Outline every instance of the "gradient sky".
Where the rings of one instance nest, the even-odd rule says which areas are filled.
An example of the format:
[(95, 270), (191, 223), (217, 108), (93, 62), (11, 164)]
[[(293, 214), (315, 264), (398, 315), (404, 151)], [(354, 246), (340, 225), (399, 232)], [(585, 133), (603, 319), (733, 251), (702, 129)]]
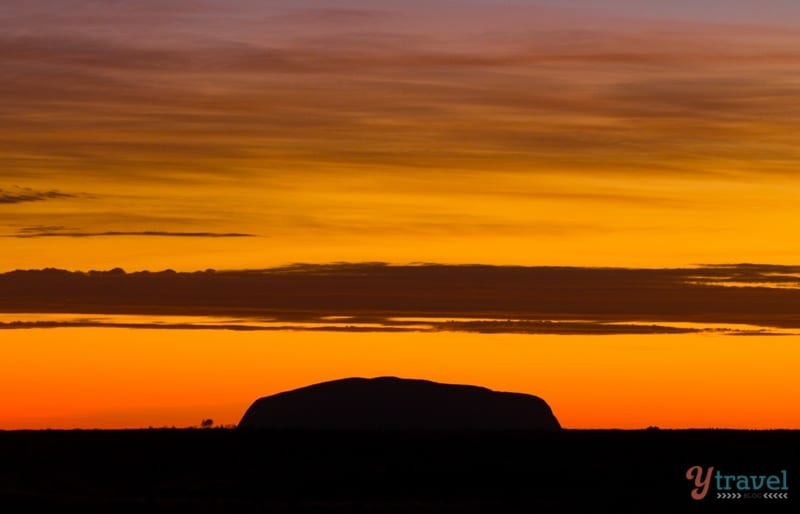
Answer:
[(0, 231), (0, 270), (53, 266), (71, 269), (184, 269), (260, 267), (290, 263), (364, 260), (647, 266), (740, 261), (794, 263), (800, 259), (800, 243), (788, 230), (800, 216), (800, 102), (800, 6), (794, 1), (456, 1), (412, 2), (136, 1), (36, 0), (6, 4), (0, 13)]
[[(408, 1), (228, 0), (28, 0), (4, 2), (0, 11), (0, 272), (33, 268), (157, 270), (258, 269), (300, 262), (472, 263), (565, 266), (685, 267), (702, 263), (800, 263), (800, 241), (792, 231), (800, 219), (800, 3), (796, 0), (412, 0)], [(714, 426), (798, 428), (797, 337), (727, 337), (719, 334), (574, 336), (453, 333), (230, 332), (198, 330), (128, 330), (79, 326), (49, 330), (29, 329), (4, 320), (0, 359), (11, 372), (0, 373), (0, 396), (12, 399), (0, 417), (0, 428), (192, 424), (207, 416), (232, 424), (254, 397), (340, 376), (393, 374), (536, 393), (548, 400), (566, 427)], [(735, 273), (724, 283), (692, 285), (672, 297), (714, 300), (679, 319), (663, 316), (655, 321), (692, 321), (702, 310), (705, 323), (742, 321), (715, 315), (777, 306), (786, 319), (761, 319), (766, 326), (797, 327), (795, 294), (784, 290), (720, 292), (713, 287), (741, 285)], [(7, 313), (22, 312), (24, 301), (46, 290), (49, 296), (33, 306), (56, 313), (78, 306), (74, 295), (46, 283), (1, 296)], [(601, 313), (606, 300), (626, 288), (603, 282), (594, 298)], [(644, 281), (652, 300), (662, 293), (661, 283)], [(629, 321), (649, 323), (646, 315), (671, 313), (647, 309)], [(640, 311), (644, 308), (629, 291), (624, 299)], [(794, 267), (781, 279), (797, 286)], [(165, 308), (164, 297), (150, 294), (156, 308)], [(390, 299), (402, 288), (378, 290)], [(759, 299), (737, 304), (727, 297)]]

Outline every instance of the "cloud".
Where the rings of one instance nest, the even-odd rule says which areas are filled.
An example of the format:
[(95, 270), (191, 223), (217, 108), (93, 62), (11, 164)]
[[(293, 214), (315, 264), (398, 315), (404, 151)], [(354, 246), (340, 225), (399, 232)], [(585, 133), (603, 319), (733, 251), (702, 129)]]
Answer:
[[(145, 327), (250, 330), (296, 329), (362, 331), (462, 331), (488, 333), (628, 334), (681, 333), (704, 331), (727, 334), (782, 333), (800, 328), (796, 307), (800, 298), (800, 266), (731, 265), (676, 269), (656, 269), (450, 265), (391, 266), (379, 263), (295, 266), (247, 271), (127, 273), (123, 271), (76, 273), (53, 269), (12, 272), (0, 275), (0, 288), (7, 293), (0, 298), (0, 309), (9, 312), (127, 314), (165, 316), (163, 323), (144, 323)], [(69, 323), (102, 323), (141, 329), (125, 320), (81, 319)], [(30, 328), (32, 322), (59, 323), (64, 320), (35, 320), (5, 328)], [(169, 321), (169, 316), (199, 316), (198, 321)]]
[(64, 237), (75, 238), (131, 236), (160, 237), (214, 238), (233, 238), (256, 237), (255, 234), (231, 232), (187, 232), (165, 231), (103, 231), (97, 232), (69, 230), (63, 227), (54, 226), (52, 227), (26, 227), (21, 229), (15, 234), (5, 237), (22, 238)]
[[(92, 328), (152, 329), (169, 330), (224, 330), (245, 332), (262, 331), (283, 331), (288, 330), (367, 333), (384, 332), (450, 332), (537, 334), (557, 334), (561, 335), (680, 334), (703, 332), (703, 328), (691, 328), (652, 324), (612, 324), (596, 322), (504, 321), (445, 321), (439, 322), (428, 320), (399, 322), (389, 319), (374, 321), (367, 326), (362, 326), (347, 320), (310, 324), (306, 322), (299, 322), (291, 316), (277, 320), (270, 325), (259, 324), (257, 319), (241, 319), (233, 322), (222, 319), (217, 320), (204, 318), (196, 322), (167, 322), (158, 320), (158, 316), (152, 316), (152, 321), (127, 322), (124, 315), (117, 318), (111, 317), (101, 320), (49, 320), (0, 322), (0, 330), (11, 329), (73, 328), (77, 327)], [(732, 329), (720, 333), (731, 335), (773, 335), (763, 330), (738, 330)]]
[(316, 8), (301, 8), (284, 14), (280, 14), (273, 17), (283, 23), (289, 23), (297, 25), (333, 26), (337, 27), (346, 26), (361, 27), (365, 24), (374, 24), (392, 18), (392, 13), (381, 10), (365, 8), (330, 8), (318, 7)]
[[(794, 36), (751, 28), (743, 34), (717, 24), (677, 25), (645, 32), (599, 23), (579, 30), (563, 19), (560, 26), (525, 28), (526, 20), (539, 20), (529, 11), (482, 28), (478, 16), (457, 14), (456, 27), (441, 33), (413, 7), (391, 15), (367, 9), (278, 9), (273, 5), (253, 15), (253, 24), (262, 23), (261, 36), (233, 34), (222, 24), (206, 39), (173, 37), (165, 41), (120, 37), (104, 31), (33, 32), (1, 37), (0, 55), (9, 79), (0, 82), (0, 96), (14, 99), (0, 107), (7, 121), (0, 148), (11, 173), (21, 177), (44, 168), (72, 176), (115, 176), (118, 182), (166, 175), (188, 180), (199, 175), (222, 177), (291, 172), (323, 166), (353, 170), (394, 168), (479, 170), (525, 170), (529, 174), (568, 170), (587, 176), (603, 173), (663, 175), (708, 173), (711, 157), (734, 159), (760, 169), (788, 168), (798, 152), (787, 135), (796, 132), (798, 86), (786, 73), (800, 63), (800, 55), (790, 44)], [(380, 30), (364, 30), (363, 20), (381, 20)], [(497, 6), (479, 11), (488, 15), (505, 9)], [(184, 19), (189, 28), (201, 23), (200, 18)], [(123, 17), (107, 23), (125, 25)], [(238, 5), (246, 13), (254, 5)]]
[[(375, 253), (408, 246), (408, 236), (485, 241), (472, 235), (515, 240), (514, 253), (531, 246), (536, 236), (580, 241), (642, 221), (643, 226), (667, 225), (665, 247), (678, 248), (697, 233), (696, 223), (740, 225), (735, 216), (681, 217), (700, 204), (707, 214), (733, 198), (736, 188), (719, 187), (719, 193), (699, 195), (730, 179), (766, 180), (767, 172), (794, 179), (800, 155), (793, 134), (800, 133), (799, 88), (790, 71), (800, 66), (796, 31), (714, 24), (627, 20), (566, 8), (561, 13), (522, 6), (418, 2), (382, 6), (361, 2), (330, 10), (317, 2), (204, 1), (196, 10), (174, 1), (103, 4), (70, 0), (71, 9), (41, 0), (35, 9), (25, 2), (4, 11), (5, 26), (20, 28), (0, 33), (0, 119), (0, 152), (5, 176), (66, 191), (92, 183), (107, 203), (26, 214), (18, 225), (68, 225), (79, 229), (20, 232), (18, 238), (146, 236), (197, 237), (240, 237), (263, 231), (308, 251), (307, 240), (325, 235), (346, 244), (363, 237)], [(164, 221), (108, 220), (145, 213), (165, 217)], [(396, 258), (392, 255), (362, 252), (352, 258)], [(610, 239), (602, 254), (628, 245)], [(119, 191), (137, 198), (110, 200)], [(664, 208), (679, 214), (665, 222)], [(395, 176), (410, 180), (393, 189)], [(466, 179), (480, 174), (483, 183)]]
[(49, 200), (68, 199), (77, 198), (84, 195), (67, 193), (56, 190), (39, 191), (29, 188), (19, 187), (15, 187), (11, 189), (0, 189), (0, 204), (13, 204), (44, 201)]

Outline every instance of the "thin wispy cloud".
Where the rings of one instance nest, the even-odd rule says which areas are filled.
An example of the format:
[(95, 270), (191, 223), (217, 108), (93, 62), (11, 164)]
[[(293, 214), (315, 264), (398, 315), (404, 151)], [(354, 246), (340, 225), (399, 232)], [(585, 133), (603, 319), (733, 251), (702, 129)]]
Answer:
[(613, 324), (596, 322), (542, 321), (463, 321), (459, 322), (426, 320), (413, 323), (399, 323), (392, 319), (376, 320), (368, 326), (360, 326), (346, 320), (314, 323), (297, 323), (289, 317), (269, 325), (259, 324), (257, 320), (242, 320), (231, 322), (223, 319), (208, 321), (173, 323), (159, 321), (157, 316), (153, 316), (151, 321), (126, 322), (123, 315), (118, 319), (111, 317), (104, 320), (17, 321), (0, 322), (0, 330), (75, 328), (102, 328), (166, 330), (218, 330), (248, 332), (294, 330), (299, 331), (346, 332), (355, 333), (466, 332), (490, 334), (512, 333), (516, 334), (603, 335), (623, 335), (682, 334), (710, 332), (727, 335), (778, 335), (763, 329), (712, 329), (677, 327), (661, 324)]
[(47, 190), (43, 191), (25, 187), (15, 187), (7, 189), (0, 189), (0, 204), (15, 204), (33, 202), (39, 202), (49, 200), (72, 199), (82, 196), (77, 194), (68, 193), (56, 190)]
[(163, 231), (104, 231), (100, 232), (82, 231), (71, 230), (57, 227), (43, 229), (37, 228), (25, 228), (12, 235), (5, 237), (23, 238), (21, 239), (32, 238), (63, 237), (74, 238), (111, 237), (133, 236), (140, 237), (179, 237), (190, 238), (233, 238), (256, 237), (255, 234), (232, 232), (185, 232)]

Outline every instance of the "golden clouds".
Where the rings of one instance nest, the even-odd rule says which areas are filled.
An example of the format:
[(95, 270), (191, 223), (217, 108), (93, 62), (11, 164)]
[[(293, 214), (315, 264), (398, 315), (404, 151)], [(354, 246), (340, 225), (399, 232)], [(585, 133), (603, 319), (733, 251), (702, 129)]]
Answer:
[[(504, 28), (503, 38), (484, 36), (482, 47), (466, 37), (479, 20), (461, 20), (460, 34), (417, 33), (407, 21), (413, 10), (389, 24), (390, 15), (356, 11), (313, 11), (276, 19), (295, 28), (294, 37), (283, 36), (274, 17), (265, 16), (263, 35), (238, 38), (224, 30), (205, 39), (171, 37), (171, 42), (64, 34), (2, 36), (5, 79), (2, 94), (15, 100), (2, 108), (9, 119), (3, 145), (16, 175), (116, 173), (124, 177), (184, 177), (195, 172), (237, 177), (286, 173), (274, 167), (313, 168), (368, 167), (372, 169), (411, 168), (494, 171), (511, 169), (535, 172), (581, 171), (591, 175), (599, 171), (704, 173), (709, 158), (739, 161), (740, 169), (775, 168), (758, 150), (789, 160), (796, 157), (786, 131), (796, 127), (798, 82), (787, 71), (800, 62), (800, 55), (792, 49), (798, 34), (748, 30), (738, 42), (732, 29), (708, 25), (702, 38), (694, 26), (663, 34), (616, 26), (575, 30), (564, 20), (564, 27), (526, 31), (524, 20)], [(356, 19), (381, 18), (384, 32), (359, 31)], [(352, 22), (335, 31), (330, 24), (341, 17)]]
[[(300, 260), (428, 260), (590, 264), (628, 264), (790, 258), (797, 253), (774, 228), (778, 219), (800, 216), (783, 192), (795, 190), (800, 122), (797, 33), (786, 29), (643, 20), (635, 25), (612, 17), (546, 9), (490, 6), (371, 9), (292, 8), (244, 3), (234, 12), (214, 11), (212, 3), (197, 12), (173, 9), (109, 11), (103, 17), (63, 14), (71, 23), (56, 24), (41, 12), (19, 17), (20, 30), (0, 32), (0, 96), (11, 100), (1, 104), (0, 152), (5, 180), (41, 191), (85, 191), (93, 197), (4, 207), (6, 235), (31, 226), (65, 226), (74, 234), (260, 234), (229, 249), (209, 245), (215, 267), (277, 264)], [(149, 267), (190, 258), (181, 244), (160, 242), (158, 249), (134, 262)], [(760, 205), (754, 215), (744, 213), (741, 205)], [(9, 259), (2, 267), (24, 266)]]

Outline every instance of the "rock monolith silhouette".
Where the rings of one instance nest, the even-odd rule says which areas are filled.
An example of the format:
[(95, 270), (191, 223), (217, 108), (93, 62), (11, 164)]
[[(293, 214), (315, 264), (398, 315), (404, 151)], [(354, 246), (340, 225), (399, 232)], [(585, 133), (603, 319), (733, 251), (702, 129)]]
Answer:
[(558, 430), (560, 425), (548, 404), (540, 398), (529, 394), (494, 391), (478, 386), (445, 384), (424, 380), (404, 379), (393, 377), (349, 378), (316, 384), (258, 399), (248, 409), (239, 424), (239, 428), (252, 429), (419, 430), (510, 430), (533, 429)]

